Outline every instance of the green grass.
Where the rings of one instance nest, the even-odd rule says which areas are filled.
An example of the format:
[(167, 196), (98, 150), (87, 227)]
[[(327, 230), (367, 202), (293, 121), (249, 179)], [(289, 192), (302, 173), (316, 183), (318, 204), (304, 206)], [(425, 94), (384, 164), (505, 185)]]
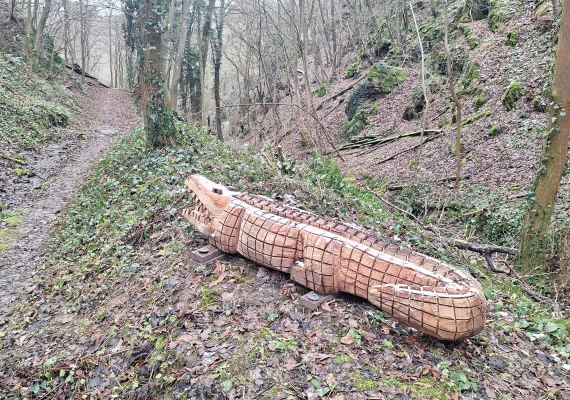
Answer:
[(56, 126), (66, 126), (70, 118), (70, 108), (77, 107), (67, 90), (56, 84), (47, 82), (37, 77), (21, 58), (0, 52), (0, 122), (0, 143), (16, 147), (34, 148), (51, 137), (48, 128)]

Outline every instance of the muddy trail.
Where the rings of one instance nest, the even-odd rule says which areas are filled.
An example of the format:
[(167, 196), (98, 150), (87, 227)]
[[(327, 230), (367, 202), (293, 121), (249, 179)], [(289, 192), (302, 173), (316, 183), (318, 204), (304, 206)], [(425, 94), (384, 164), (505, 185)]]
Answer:
[(8, 243), (8, 249), (0, 255), (0, 326), (10, 315), (13, 307), (23, 295), (34, 289), (29, 278), (34, 274), (38, 260), (42, 254), (42, 245), (49, 236), (50, 230), (59, 213), (73, 197), (75, 192), (79, 189), (92, 168), (112, 144), (116, 137), (135, 128), (140, 121), (128, 92), (124, 90), (87, 86), (78, 100), (83, 111), (75, 117), (73, 123), (68, 129), (77, 135), (68, 135), (65, 139), (48, 143), (38, 151), (27, 155), (28, 168), (34, 171), (33, 177), (0, 176), (2, 202), (12, 210), (16, 210), (21, 221), (18, 232)]

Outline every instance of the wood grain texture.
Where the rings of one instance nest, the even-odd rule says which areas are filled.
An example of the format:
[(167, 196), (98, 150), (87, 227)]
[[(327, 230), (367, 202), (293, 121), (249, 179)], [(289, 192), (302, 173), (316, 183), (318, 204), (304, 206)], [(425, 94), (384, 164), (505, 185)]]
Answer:
[[(186, 181), (187, 185), (196, 198), (196, 203), (184, 209), (182, 214), (202, 232), (210, 235), (210, 243), (226, 252), (239, 254), (259, 264), (290, 274), (293, 281), (322, 294), (349, 293), (366, 299), (402, 323), (442, 340), (459, 340), (475, 335), (483, 329), (487, 313), (487, 303), (479, 283), (467, 274), (446, 263), (411, 250), (402, 248), (372, 236), (360, 229), (344, 223), (330, 220), (316, 214), (280, 204), (266, 197), (233, 192), (202, 177), (193, 175)], [(224, 203), (216, 196), (226, 196), (230, 200)], [(221, 210), (216, 204), (226, 204)]]

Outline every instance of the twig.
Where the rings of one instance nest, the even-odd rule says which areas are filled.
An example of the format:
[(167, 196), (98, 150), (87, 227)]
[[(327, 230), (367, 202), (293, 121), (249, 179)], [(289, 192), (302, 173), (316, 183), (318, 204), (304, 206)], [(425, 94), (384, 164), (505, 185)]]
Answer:
[(0, 154), (0, 157), (5, 159), (19, 164), (25, 166), (29, 164), (24, 160), (2, 154)]
[(403, 150), (383, 159), (376, 163), (375, 165), (378, 165), (384, 163), (393, 159), (402, 154), (415, 149), (430, 141), (431, 141), (441, 136), (442, 135), (437, 135), (433, 136), (424, 138), (424, 140), (417, 144), (409, 148)]

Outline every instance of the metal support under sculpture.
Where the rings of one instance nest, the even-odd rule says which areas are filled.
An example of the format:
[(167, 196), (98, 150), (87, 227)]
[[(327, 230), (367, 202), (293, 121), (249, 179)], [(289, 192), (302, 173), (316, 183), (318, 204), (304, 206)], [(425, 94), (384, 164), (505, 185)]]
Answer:
[(290, 274), (293, 281), (322, 294), (344, 292), (363, 297), (402, 323), (434, 337), (445, 340), (457, 340), (472, 336), (480, 332), (484, 326), (487, 313), (487, 304), (480, 284), (469, 275), (443, 262), (419, 253), (399, 247), (371, 236), (359, 229), (346, 224), (329, 220), (312, 213), (280, 204), (266, 197), (234, 192), (199, 175), (192, 175), (185, 182), (195, 198), (194, 203), (182, 210), (182, 215), (202, 233), (210, 236), (210, 243), (225, 252), (239, 254), (257, 263)]

